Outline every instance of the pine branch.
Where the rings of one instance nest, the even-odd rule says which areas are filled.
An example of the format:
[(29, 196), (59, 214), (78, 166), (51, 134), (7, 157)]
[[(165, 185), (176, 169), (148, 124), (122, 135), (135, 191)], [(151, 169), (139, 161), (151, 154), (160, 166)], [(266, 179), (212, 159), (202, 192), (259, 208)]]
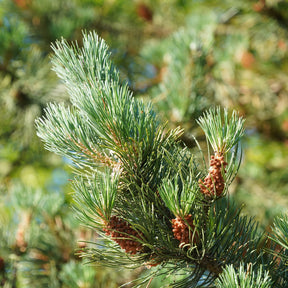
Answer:
[[(54, 70), (65, 83), (71, 98), (72, 108), (67, 108), (62, 105), (51, 105), (47, 108), (45, 117), (37, 121), (38, 134), (46, 144), (48, 149), (71, 159), (80, 167), (79, 176), (74, 179), (73, 184), (75, 191), (76, 208), (83, 223), (98, 233), (104, 241), (90, 243), (83, 255), (88, 261), (112, 266), (145, 267), (157, 266), (155, 272), (148, 273), (151, 277), (161, 273), (161, 269), (172, 265), (171, 271), (185, 273), (171, 286), (183, 287), (212, 285), (228, 264), (239, 266), (240, 262), (258, 265), (265, 263), (265, 269), (274, 269), (275, 265), (266, 253), (261, 250), (262, 236), (258, 234), (257, 226), (252, 219), (240, 216), (240, 212), (223, 198), (239, 167), (239, 142), (244, 132), (243, 121), (234, 111), (230, 117), (225, 109), (223, 115), (220, 109), (212, 109), (205, 113), (198, 121), (216, 154), (211, 157), (208, 173), (203, 182), (202, 177), (208, 172), (199, 164), (203, 161), (178, 142), (183, 130), (177, 129), (167, 131), (160, 123), (151, 106), (133, 98), (126, 83), (120, 83), (118, 71), (112, 65), (107, 45), (94, 33), (84, 34), (83, 47), (79, 48), (77, 44), (68, 44), (64, 39), (53, 47), (55, 54), (53, 60)], [(147, 276), (142, 282), (149, 283), (151, 278)]]

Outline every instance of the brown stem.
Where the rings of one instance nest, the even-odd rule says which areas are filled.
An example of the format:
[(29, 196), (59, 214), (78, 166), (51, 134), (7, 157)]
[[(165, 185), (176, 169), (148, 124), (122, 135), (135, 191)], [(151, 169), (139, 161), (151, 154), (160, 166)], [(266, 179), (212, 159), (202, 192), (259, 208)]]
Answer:
[(151, 277), (146, 287), (147, 288), (149, 288), (150, 284), (152, 283), (153, 277)]

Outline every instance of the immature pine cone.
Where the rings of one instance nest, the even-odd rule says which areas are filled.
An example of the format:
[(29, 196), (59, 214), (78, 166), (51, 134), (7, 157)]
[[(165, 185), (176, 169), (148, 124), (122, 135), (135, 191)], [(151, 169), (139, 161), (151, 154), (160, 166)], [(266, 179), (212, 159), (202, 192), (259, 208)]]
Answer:
[[(186, 216), (185, 215), (184, 219), (177, 217), (174, 219), (172, 219), (172, 229), (174, 236), (174, 238), (180, 241), (180, 245), (178, 246), (182, 246), (191, 243), (191, 239), (194, 245), (195, 244), (197, 243), (199, 239), (198, 233), (196, 231), (193, 236), (193, 234), (195, 227), (193, 223), (192, 215), (190, 214)], [(190, 227), (187, 226), (189, 225)]]
[[(127, 253), (135, 254), (142, 249), (142, 244), (134, 240), (134, 237), (141, 239), (141, 235), (130, 226), (129, 223), (116, 216), (112, 216), (107, 226), (103, 229), (107, 236), (111, 236), (112, 240), (119, 244), (120, 247), (125, 250), (126, 254)], [(133, 236), (133, 238), (129, 236), (129, 235)]]
[(216, 195), (219, 196), (221, 195), (224, 189), (224, 179), (222, 175), (222, 168), (225, 174), (226, 172), (225, 168), (228, 164), (228, 163), (224, 161), (224, 156), (213, 155), (211, 156), (209, 172), (208, 174), (202, 182), (201, 178), (199, 181), (199, 185), (202, 193), (207, 196), (212, 197)]

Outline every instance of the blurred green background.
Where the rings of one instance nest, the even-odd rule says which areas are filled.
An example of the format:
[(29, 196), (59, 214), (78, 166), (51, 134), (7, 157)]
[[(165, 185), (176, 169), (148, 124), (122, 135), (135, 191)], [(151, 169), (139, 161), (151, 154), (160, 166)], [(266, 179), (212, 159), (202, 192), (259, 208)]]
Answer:
[[(73, 177), (68, 161), (45, 151), (35, 132), (34, 119), (42, 115), (46, 103), (64, 101), (69, 103), (67, 92), (52, 70), (49, 59), (51, 51), (50, 44), (61, 37), (81, 42), (83, 30), (95, 30), (110, 46), (114, 62), (120, 70), (123, 81), (128, 81), (135, 96), (152, 102), (161, 119), (171, 127), (180, 126), (186, 128), (182, 139), (192, 150), (194, 146), (193, 136), (203, 141), (203, 135), (194, 121), (205, 109), (216, 105), (238, 110), (246, 119), (246, 134), (243, 143), (243, 160), (239, 173), (230, 190), (230, 197), (243, 207), (243, 212), (257, 218), (263, 230), (268, 230), (275, 216), (287, 211), (288, 201), (288, 2), (279, 0), (221, 0), (58, 0), (0, 0), (0, 196), (0, 287), (117, 287), (146, 271), (116, 271), (105, 267), (97, 268), (82, 264), (83, 260), (75, 252), (86, 246), (85, 241), (96, 241), (97, 235), (79, 225), (70, 206), (72, 200), (69, 179)], [(161, 287), (161, 280), (153, 280), (150, 287)]]

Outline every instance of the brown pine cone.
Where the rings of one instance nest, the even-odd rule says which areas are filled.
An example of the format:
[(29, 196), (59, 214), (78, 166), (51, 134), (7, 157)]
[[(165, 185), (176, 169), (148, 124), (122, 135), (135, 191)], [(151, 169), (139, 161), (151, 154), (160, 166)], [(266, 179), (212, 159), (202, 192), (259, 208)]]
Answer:
[(193, 234), (195, 227), (193, 223), (192, 215), (190, 214), (186, 216), (185, 215), (184, 219), (177, 217), (174, 219), (172, 219), (172, 229), (174, 236), (175, 239), (179, 240), (180, 244), (179, 246), (182, 246), (188, 244), (192, 243), (195, 244), (198, 242), (199, 238), (198, 234), (196, 231), (193, 236)]
[[(115, 241), (121, 248), (125, 250), (126, 253), (135, 254), (142, 249), (142, 244), (134, 240), (136, 238), (134, 237), (141, 239), (142, 235), (133, 229), (131, 227), (128, 222), (127, 222), (116, 216), (112, 216), (110, 219), (109, 223), (107, 225), (103, 230), (106, 234), (108, 236), (110, 235), (113, 241)], [(133, 238), (129, 236), (129, 235), (133, 236)]]
[(225, 182), (223, 177), (222, 174), (222, 170), (226, 173), (225, 167), (229, 164), (228, 163), (224, 161), (224, 156), (214, 155), (211, 156), (209, 172), (207, 176), (205, 177), (204, 181), (200, 179), (199, 182), (199, 186), (203, 194), (209, 197), (220, 196), (223, 192), (225, 186)]

